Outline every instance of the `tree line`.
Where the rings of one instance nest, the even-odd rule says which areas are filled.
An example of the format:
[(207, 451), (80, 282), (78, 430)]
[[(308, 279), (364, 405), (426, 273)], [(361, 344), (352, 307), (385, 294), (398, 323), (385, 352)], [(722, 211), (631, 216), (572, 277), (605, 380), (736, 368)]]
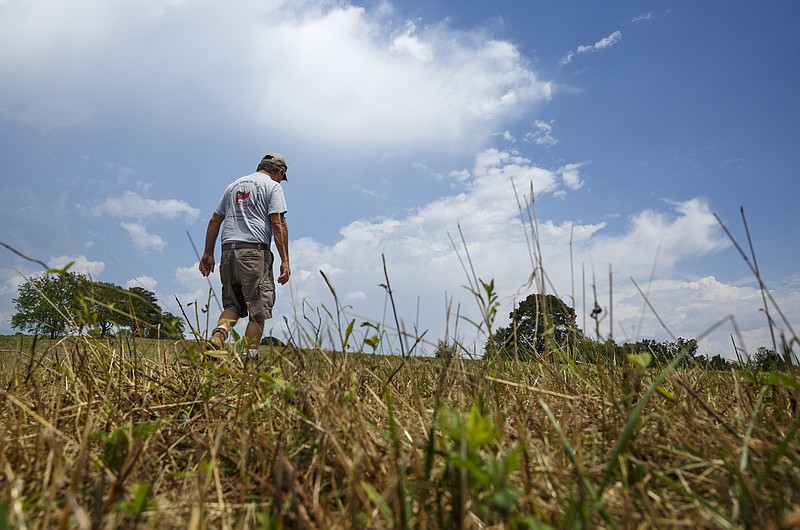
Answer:
[(133, 287), (126, 289), (112, 283), (92, 281), (86, 274), (61, 271), (54, 274), (45, 274), (29, 278), (19, 287), (18, 295), (13, 301), (16, 311), (11, 320), (12, 328), (32, 334), (54, 338), (73, 333), (93, 335), (102, 338), (121, 333), (143, 338), (179, 338), (183, 336), (184, 326), (182, 319), (162, 310), (154, 293), (142, 287)]
[[(736, 362), (728, 360), (717, 354), (709, 358), (696, 356), (698, 344), (696, 339), (678, 338), (674, 341), (658, 341), (645, 339), (620, 345), (610, 341), (601, 342), (586, 336), (577, 326), (575, 310), (555, 295), (530, 294), (509, 314), (510, 324), (496, 329), (485, 344), (484, 354), (525, 361), (536, 360), (546, 355), (555, 355), (559, 352), (571, 351), (587, 362), (596, 362), (602, 359), (624, 359), (627, 354), (649, 353), (652, 365), (666, 365), (683, 353), (682, 365), (697, 364), (713, 369), (722, 370), (737, 366)], [(758, 370), (784, 370), (791, 362), (791, 356), (784, 356), (767, 347), (759, 347), (748, 363)]]
[[(72, 333), (86, 333), (102, 338), (121, 333), (143, 338), (182, 338), (184, 331), (184, 320), (161, 309), (153, 292), (141, 287), (123, 288), (111, 283), (93, 281), (82, 273), (60, 271), (30, 278), (18, 288), (18, 296), (13, 301), (16, 311), (11, 320), (12, 328), (32, 334), (56, 338)], [(484, 346), (484, 355), (527, 361), (532, 361), (566, 351), (576, 353), (583, 361), (596, 362), (602, 359), (623, 360), (627, 354), (649, 353), (653, 365), (665, 365), (685, 353), (681, 365), (699, 364), (712, 369), (725, 370), (738, 364), (716, 354), (712, 358), (696, 357), (698, 340), (679, 338), (675, 341), (656, 341), (648, 338), (619, 345), (611, 341), (602, 342), (586, 336), (577, 326), (575, 310), (555, 295), (530, 294), (509, 314), (510, 324), (496, 329)], [(769, 348), (759, 347), (749, 362), (756, 370), (784, 370), (791, 362), (791, 356), (784, 356)], [(451, 349), (440, 343), (437, 355), (443, 354)], [(278, 340), (266, 336), (261, 344)]]

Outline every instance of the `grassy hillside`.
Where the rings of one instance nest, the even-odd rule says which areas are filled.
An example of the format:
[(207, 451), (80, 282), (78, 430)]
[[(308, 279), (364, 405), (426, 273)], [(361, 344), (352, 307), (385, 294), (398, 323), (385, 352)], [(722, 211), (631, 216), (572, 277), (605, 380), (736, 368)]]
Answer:
[(692, 367), (646, 369), (630, 364), (577, 364), (566, 354), (559, 363), (545, 358), (537, 362), (387, 357), (308, 350), (262, 348), (259, 360), (243, 362), (237, 354), (206, 361), (191, 343), (116, 339), (102, 342), (84, 338), (44, 341), (7, 337), (0, 344), (0, 528), (131, 528), (565, 528), (588, 527), (627, 528), (787, 528), (800, 524), (800, 452), (797, 444), (799, 379), (797, 373), (715, 371)]

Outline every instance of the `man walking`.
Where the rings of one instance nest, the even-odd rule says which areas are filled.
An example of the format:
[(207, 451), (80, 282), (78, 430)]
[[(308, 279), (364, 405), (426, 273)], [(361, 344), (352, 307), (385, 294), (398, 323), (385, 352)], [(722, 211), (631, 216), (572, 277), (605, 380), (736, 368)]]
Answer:
[(220, 272), (223, 311), (209, 341), (212, 348), (223, 349), (229, 332), (239, 319), (249, 315), (245, 336), (249, 355), (256, 356), (266, 320), (272, 317), (272, 310), (275, 300), (275, 288), (272, 269), (273, 255), (270, 249), (273, 237), (281, 261), (278, 279), (279, 284), (286, 284), (291, 274), (288, 245), (288, 231), (285, 219), (286, 204), (281, 182), (287, 179), (287, 165), (284, 157), (276, 153), (269, 153), (263, 157), (255, 173), (241, 177), (228, 185), (208, 224), (204, 252), (199, 264), (199, 271), (206, 277), (215, 269), (214, 251), (218, 234), (222, 228)]

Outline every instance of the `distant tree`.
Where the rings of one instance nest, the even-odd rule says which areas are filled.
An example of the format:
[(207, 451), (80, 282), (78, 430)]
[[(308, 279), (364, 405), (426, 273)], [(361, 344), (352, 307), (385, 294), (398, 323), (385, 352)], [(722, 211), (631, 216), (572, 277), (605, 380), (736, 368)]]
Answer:
[(718, 353), (712, 357), (706, 360), (705, 363), (706, 367), (712, 370), (727, 370), (733, 367), (734, 363), (722, 357)]
[(179, 338), (183, 336), (184, 327), (183, 320), (159, 308), (155, 294), (143, 288), (135, 287), (128, 290), (111, 283), (91, 281), (86, 275), (68, 272), (34, 277), (20, 286), (18, 297), (13, 300), (16, 310), (11, 321), (12, 327), (28, 333), (43, 335), (53, 338), (72, 332), (83, 333), (85, 329), (101, 338), (111, 335), (115, 329), (129, 329), (132, 336), (148, 338), (162, 337)]
[(76, 312), (80, 309), (76, 294), (79, 285), (87, 281), (87, 277), (82, 274), (71, 272), (55, 274), (46, 274), (30, 278), (19, 287), (17, 297), (12, 300), (16, 311), (11, 320), (12, 328), (33, 334), (47, 336), (51, 338), (63, 336), (77, 328), (78, 324), (75, 318)]
[(651, 339), (643, 339), (634, 343), (625, 343), (621, 346), (616, 346), (618, 356), (624, 358), (624, 354), (648, 352), (652, 355), (652, 363), (658, 365), (666, 365), (673, 361), (681, 352), (686, 351), (687, 355), (681, 363), (681, 365), (686, 365), (690, 364), (698, 349), (698, 345), (696, 339), (690, 339), (678, 338), (676, 342), (670, 341), (657, 342)]
[(81, 307), (79, 333), (86, 327), (93, 331), (100, 338), (107, 337), (113, 333), (114, 328), (124, 324), (120, 309), (124, 302), (124, 289), (111, 283), (88, 281), (79, 285), (77, 297)]
[(449, 359), (458, 356), (458, 350), (456, 342), (450, 342), (443, 340), (438, 340), (436, 349), (433, 353), (433, 357), (441, 359)]
[(755, 355), (750, 359), (752, 364), (758, 371), (782, 371), (788, 368), (786, 361), (778, 352), (766, 347), (759, 347), (756, 351)]
[(261, 339), (260, 344), (264, 346), (280, 347), (281, 348), (286, 345), (280, 340), (272, 336), (266, 336)]
[(125, 294), (124, 313), (123, 320), (126, 326), (130, 329), (133, 336), (138, 337), (148, 337), (155, 334), (152, 328), (158, 325), (161, 308), (158, 306), (156, 294), (142, 287), (132, 287)]
[(159, 305), (155, 293), (141, 287), (132, 287), (125, 294), (125, 309), (123, 317), (124, 324), (130, 329), (133, 336), (147, 338), (178, 338), (183, 335), (184, 328), (182, 320), (168, 312), (163, 311)]
[(571, 335), (583, 336), (582, 332), (577, 328), (575, 311), (559, 298), (553, 295), (530, 294), (508, 315), (512, 322), (506, 327), (500, 327), (488, 341), (485, 348), (487, 354), (495, 351), (504, 356), (528, 358), (538, 354), (543, 354), (549, 349), (566, 346)]

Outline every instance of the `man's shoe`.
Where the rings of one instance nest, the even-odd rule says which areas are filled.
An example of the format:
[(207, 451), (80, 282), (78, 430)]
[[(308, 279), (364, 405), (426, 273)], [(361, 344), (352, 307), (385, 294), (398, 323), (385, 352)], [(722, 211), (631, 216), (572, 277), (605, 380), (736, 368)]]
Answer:
[(208, 341), (209, 346), (216, 350), (220, 350), (224, 349), (227, 338), (227, 331), (220, 328), (216, 328)]

